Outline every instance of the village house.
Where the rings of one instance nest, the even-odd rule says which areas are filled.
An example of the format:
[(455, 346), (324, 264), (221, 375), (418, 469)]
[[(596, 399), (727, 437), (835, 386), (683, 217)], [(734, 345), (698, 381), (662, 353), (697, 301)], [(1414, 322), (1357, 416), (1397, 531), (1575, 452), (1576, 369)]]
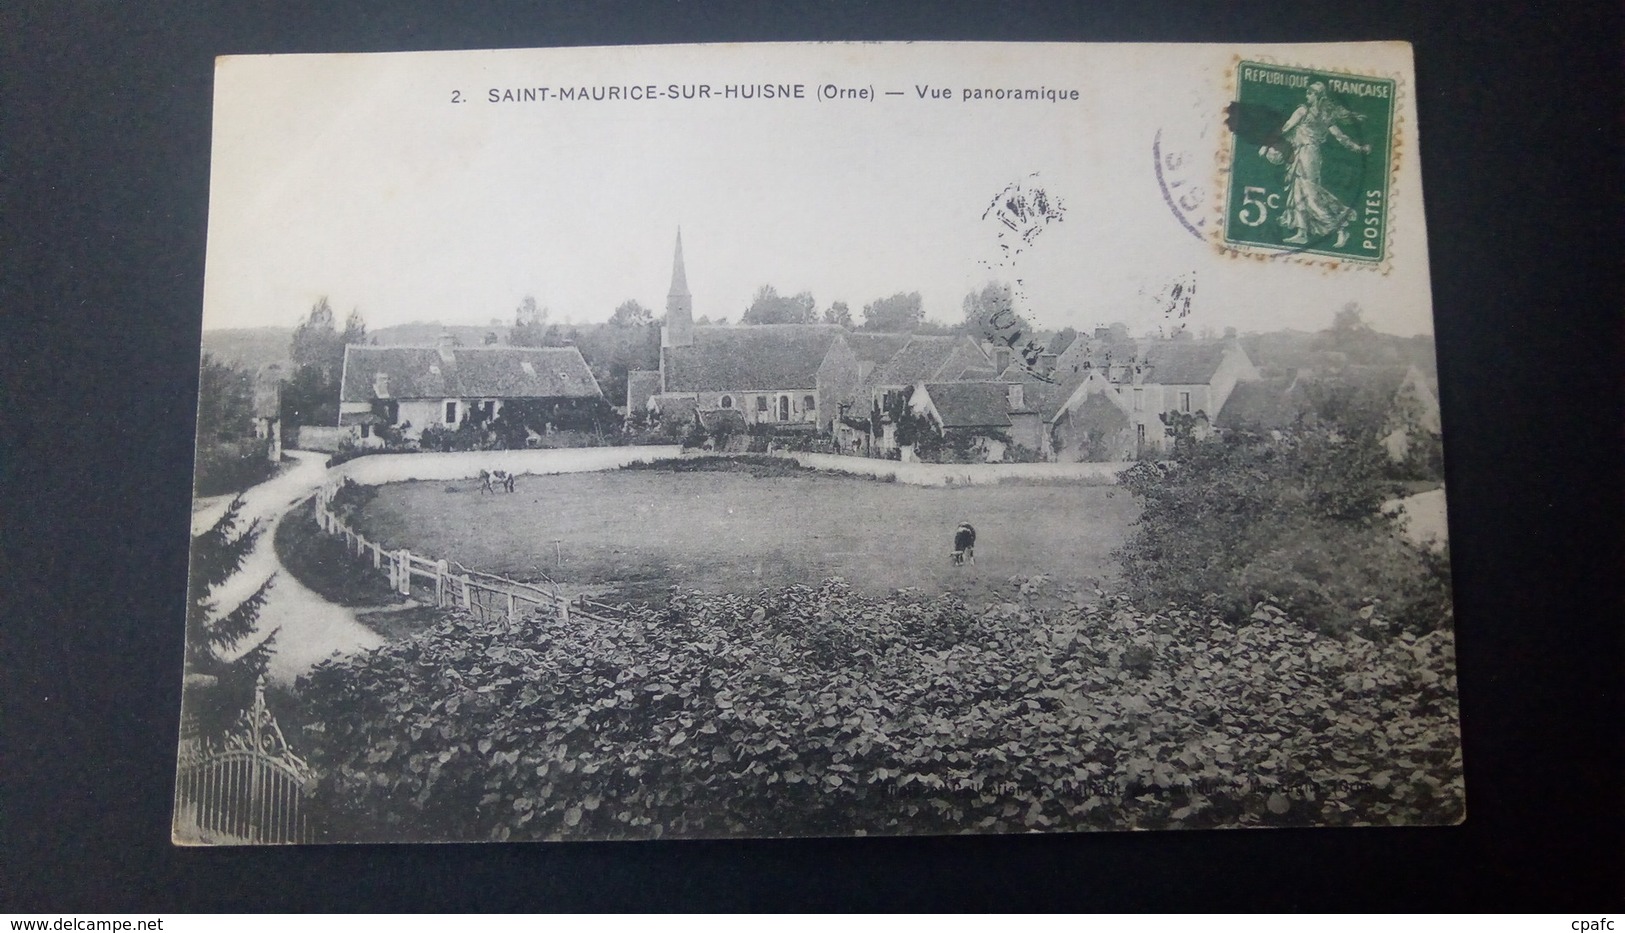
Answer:
[(990, 463), (1003, 460), (1011, 440), (1010, 433), (1015, 424), (1011, 416), (1012, 388), (1019, 391), (1020, 387), (994, 381), (920, 383), (914, 386), (907, 403), (912, 415), (925, 418), (949, 446), (961, 446)]
[(1035, 448), (1044, 460), (1075, 461), (1121, 460), (1158, 454), (1168, 446), (1167, 420), (1175, 413), (1192, 416), (1199, 434), (1210, 430), (1210, 422), (1238, 386), (1258, 379), (1258, 372), (1235, 339), (1135, 341), (1115, 336), (1102, 327), (1090, 338), (1081, 337), (1058, 356), (1042, 355), (1031, 369), (1018, 362), (1007, 369), (1001, 380), (1022, 387), (1024, 405), (1036, 410), (1041, 427)]
[(602, 400), (601, 390), (579, 351), (573, 347), (534, 348), (503, 346), (455, 347), (447, 336), (436, 347), (346, 346), (340, 393), (340, 427), (349, 428), (352, 442), (361, 446), (381, 446), (380, 428), (394, 428), (406, 439), (416, 439), (430, 426), (454, 428), (471, 418), (487, 422), (497, 417), (506, 405), (519, 401), (545, 409), (570, 410)]
[(992, 381), (996, 375), (995, 362), (978, 344), (966, 336), (916, 336), (908, 338), (891, 358), (876, 366), (857, 388), (852, 413), (860, 417), (867, 415), (870, 422), (864, 452), (887, 453), (898, 449), (896, 418), (902, 408), (904, 395), (918, 385), (928, 383), (943, 384), (954, 382)]
[(1341, 394), (1344, 410), (1377, 420), (1373, 426), (1390, 458), (1397, 462), (1405, 459), (1415, 444), (1438, 438), (1441, 429), (1439, 400), (1423, 373), (1415, 365), (1347, 365), (1324, 371), (1303, 371), (1291, 377), (1281, 377), (1237, 385), (1214, 422), (1222, 430), (1251, 430), (1277, 434), (1313, 416), (1314, 401)]

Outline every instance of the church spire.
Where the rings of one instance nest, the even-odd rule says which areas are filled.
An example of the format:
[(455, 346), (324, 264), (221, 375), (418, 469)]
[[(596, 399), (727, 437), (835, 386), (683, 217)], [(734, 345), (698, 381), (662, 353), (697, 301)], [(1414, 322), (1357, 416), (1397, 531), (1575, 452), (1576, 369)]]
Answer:
[(680, 227), (677, 236), (671, 285), (666, 304), (666, 317), (662, 332), (662, 347), (681, 347), (690, 346), (694, 343), (692, 308), (692, 300), (687, 284), (682, 251)]
[(677, 233), (672, 280), (668, 297), (679, 297), (688, 298), (690, 295), (687, 283), (683, 257), (681, 233), (680, 228)]

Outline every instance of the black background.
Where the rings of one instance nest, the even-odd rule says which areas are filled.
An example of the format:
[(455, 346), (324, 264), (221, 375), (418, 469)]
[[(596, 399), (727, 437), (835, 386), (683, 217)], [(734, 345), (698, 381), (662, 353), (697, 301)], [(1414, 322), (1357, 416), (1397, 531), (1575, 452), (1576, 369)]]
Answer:
[[(454, 10), (418, 0), (400, 3), (8, 3), (0, 11), (4, 242), (0, 534), (4, 550), (0, 714), (0, 911), (829, 909), (1182, 910), (1619, 910), (1625, 890), (1625, 771), (1622, 767), (1621, 434), (1621, 41), (1619, 4), (1167, 3), (874, 5), (857, 3), (471, 3)], [(1469, 817), (1463, 827), (874, 840), (182, 850), (167, 842), (178, 703), (192, 433), (206, 226), (213, 57), (221, 54), (830, 39), (1171, 41), (1413, 41), (1449, 477)]]

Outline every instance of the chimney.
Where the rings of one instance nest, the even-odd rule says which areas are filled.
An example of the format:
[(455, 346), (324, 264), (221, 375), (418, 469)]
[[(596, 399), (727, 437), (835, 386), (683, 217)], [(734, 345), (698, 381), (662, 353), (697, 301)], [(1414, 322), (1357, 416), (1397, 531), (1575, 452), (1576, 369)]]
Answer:
[(1038, 375), (1045, 377), (1052, 375), (1056, 367), (1058, 355), (1050, 352), (1045, 352), (1038, 355)]
[(1007, 370), (1011, 363), (1012, 355), (1012, 349), (1008, 346), (994, 346), (992, 354), (995, 374), (1002, 374)]
[(455, 345), (456, 337), (448, 330), (444, 330), (437, 336), (436, 347), (444, 350), (453, 348)]
[(1104, 340), (1110, 337), (1110, 327), (1098, 326), (1094, 330), (1094, 338), (1098, 340)]
[(389, 390), (389, 377), (387, 372), (380, 372), (375, 373), (373, 388), (374, 394), (376, 398), (384, 399), (390, 397)]

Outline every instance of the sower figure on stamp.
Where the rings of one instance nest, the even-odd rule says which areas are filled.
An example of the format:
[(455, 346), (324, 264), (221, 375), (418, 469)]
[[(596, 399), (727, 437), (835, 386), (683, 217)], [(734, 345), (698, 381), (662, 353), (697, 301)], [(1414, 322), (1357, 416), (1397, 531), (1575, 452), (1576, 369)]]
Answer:
[[(1322, 147), (1329, 135), (1352, 152), (1370, 153), (1369, 145), (1354, 142), (1338, 125), (1353, 120), (1364, 120), (1364, 116), (1328, 99), (1324, 82), (1316, 81), (1308, 87), (1305, 103), (1299, 106), (1281, 128), (1281, 135), (1291, 150), (1285, 174), (1286, 204), (1279, 218), (1280, 224), (1296, 231), (1284, 239), (1285, 243), (1306, 244), (1312, 236), (1318, 238), (1336, 232), (1335, 247), (1343, 247), (1348, 241), (1348, 226), (1354, 218), (1354, 211), (1322, 184)], [(1263, 154), (1269, 161), (1278, 163), (1282, 157), (1281, 151), (1266, 146)]]
[(954, 544), (953, 561), (955, 565), (962, 565), (967, 562), (974, 564), (974, 549), (976, 534), (974, 527), (968, 522), (962, 522), (956, 529), (954, 537)]

